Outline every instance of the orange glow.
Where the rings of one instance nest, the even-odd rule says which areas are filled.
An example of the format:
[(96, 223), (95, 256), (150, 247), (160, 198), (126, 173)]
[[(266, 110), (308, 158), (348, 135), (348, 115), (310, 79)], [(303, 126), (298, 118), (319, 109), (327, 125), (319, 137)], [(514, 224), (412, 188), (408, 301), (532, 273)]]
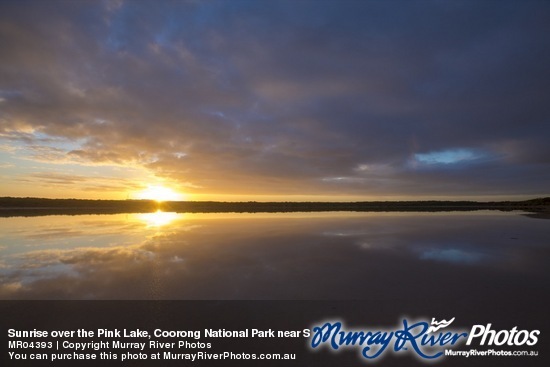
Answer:
[(148, 200), (154, 200), (158, 202), (169, 201), (178, 201), (183, 199), (183, 194), (177, 192), (170, 188), (158, 185), (150, 185), (145, 189), (137, 193), (136, 197), (139, 199)]

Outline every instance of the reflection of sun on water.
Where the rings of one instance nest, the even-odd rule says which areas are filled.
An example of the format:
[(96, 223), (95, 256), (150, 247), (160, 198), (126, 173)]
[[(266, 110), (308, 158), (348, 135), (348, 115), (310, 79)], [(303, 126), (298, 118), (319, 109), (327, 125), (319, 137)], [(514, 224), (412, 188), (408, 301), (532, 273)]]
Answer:
[(171, 223), (175, 220), (181, 215), (175, 212), (163, 212), (159, 210), (157, 212), (151, 213), (138, 214), (137, 216), (139, 220), (143, 221), (148, 227), (160, 227), (165, 226)]

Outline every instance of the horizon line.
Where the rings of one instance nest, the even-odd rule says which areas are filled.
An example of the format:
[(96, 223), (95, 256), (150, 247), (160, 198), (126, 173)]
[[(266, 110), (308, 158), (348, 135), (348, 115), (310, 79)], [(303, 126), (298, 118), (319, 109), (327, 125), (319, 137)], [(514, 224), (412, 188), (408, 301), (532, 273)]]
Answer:
[(93, 199), (71, 198), (61, 198), (27, 197), (4, 196), (0, 198), (0, 200), (35, 200), (60, 201), (64, 200), (79, 201), (124, 202), (140, 202), (163, 203), (244, 203), (242, 204), (251, 203), (316, 203), (337, 204), (360, 203), (381, 203), (434, 202), (454, 202), (487, 203), (513, 202), (517, 203), (540, 200), (550, 200), (550, 195), (543, 195), (541, 196), (537, 196), (530, 199), (512, 200), (486, 200), (484, 201), (468, 199), (425, 199), (389, 200), (364, 200), (342, 201), (259, 201), (255, 200), (237, 201), (203, 200), (165, 200), (143, 199)]

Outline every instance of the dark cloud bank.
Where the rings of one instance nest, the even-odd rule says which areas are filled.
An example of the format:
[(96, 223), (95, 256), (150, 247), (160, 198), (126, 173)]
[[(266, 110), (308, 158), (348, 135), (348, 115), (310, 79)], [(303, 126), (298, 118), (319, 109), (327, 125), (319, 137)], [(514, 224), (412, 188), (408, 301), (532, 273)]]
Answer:
[(45, 138), (75, 141), (63, 159), (86, 163), (139, 164), (161, 176), (182, 182), (194, 193), (440, 196), (547, 195), (550, 179), (550, 3), (542, 1), (479, 2), (285, 1), (3, 1), (0, 5), (0, 131), (4, 140), (32, 145)]

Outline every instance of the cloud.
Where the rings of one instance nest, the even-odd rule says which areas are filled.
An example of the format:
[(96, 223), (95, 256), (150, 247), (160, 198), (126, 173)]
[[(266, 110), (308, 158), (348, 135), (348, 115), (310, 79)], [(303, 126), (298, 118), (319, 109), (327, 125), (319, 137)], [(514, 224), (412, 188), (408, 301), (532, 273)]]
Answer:
[(113, 177), (106, 177), (69, 174), (54, 172), (40, 172), (26, 175), (14, 179), (18, 182), (35, 184), (37, 186), (44, 186), (57, 187), (61, 189), (65, 187), (70, 187), (77, 185), (84, 191), (97, 191), (101, 192), (138, 190), (143, 188), (142, 184), (134, 182), (130, 179), (124, 179)]
[[(271, 194), (429, 195), (546, 194), (548, 188), (550, 157), (548, 145), (550, 110), (546, 101), (550, 83), (548, 40), (550, 6), (542, 2), (504, 2), (499, 8), (483, 2), (404, 4), (369, 2), (280, 2), (260, 5), (253, 2), (80, 2), (58, 6), (32, 0), (26, 7), (13, 2), (2, 4), (0, 19), (0, 137), (4, 145), (19, 146), (19, 154), (38, 161), (47, 160), (84, 165), (142, 166), (158, 177), (187, 183), (188, 190), (196, 193)], [(458, 149), (489, 153), (499, 158), (450, 173), (412, 170), (408, 163), (412, 157), (421, 162)], [(360, 171), (358, 167), (379, 167)]]

